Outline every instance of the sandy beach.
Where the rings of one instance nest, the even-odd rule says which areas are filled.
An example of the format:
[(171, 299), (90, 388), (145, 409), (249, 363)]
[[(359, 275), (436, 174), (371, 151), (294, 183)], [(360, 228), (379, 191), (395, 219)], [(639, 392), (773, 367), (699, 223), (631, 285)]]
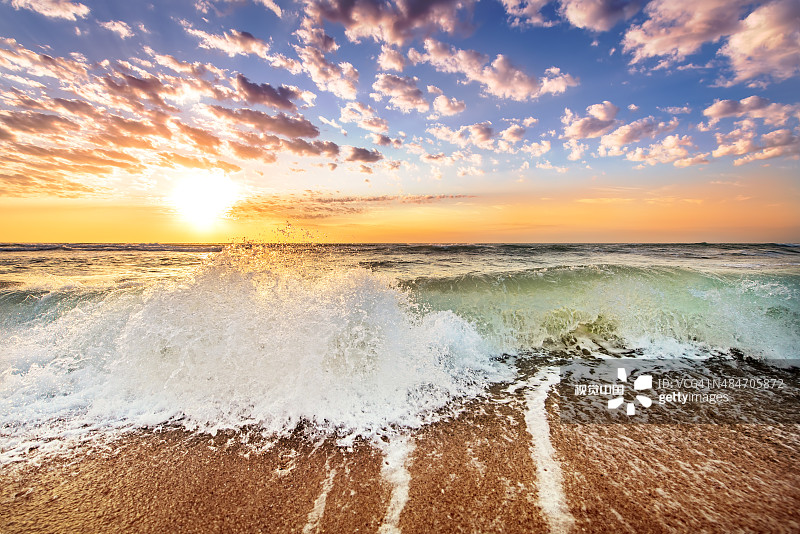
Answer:
[(215, 438), (174, 430), (132, 434), (109, 447), (35, 465), (19, 465), (4, 469), (0, 479), (0, 532), (442, 532), (797, 532), (800, 526), (800, 430), (797, 426), (735, 425), (589, 425), (561, 424), (555, 411), (556, 393), (546, 398), (551, 440), (567, 508), (557, 519), (543, 498), (536, 460), (540, 455), (526, 425), (525, 392), (494, 388), (494, 402), (471, 401), (459, 416), (424, 427), (398, 446), (376, 447), (362, 442), (350, 448), (336, 446), (332, 439), (313, 441), (297, 436), (279, 440), (268, 450), (257, 453), (220, 435)]

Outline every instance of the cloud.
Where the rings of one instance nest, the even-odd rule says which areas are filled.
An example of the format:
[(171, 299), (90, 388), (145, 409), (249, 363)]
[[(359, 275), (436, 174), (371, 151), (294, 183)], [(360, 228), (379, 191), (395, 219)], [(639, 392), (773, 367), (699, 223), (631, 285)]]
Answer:
[(71, 120), (55, 115), (26, 111), (0, 111), (0, 123), (4, 124), (10, 132), (18, 132), (37, 135), (79, 130), (80, 126)]
[(639, 11), (641, 2), (637, 0), (630, 1), (622, 0), (561, 0), (560, 14), (574, 26), (597, 31), (608, 31), (620, 21), (629, 19)]
[(215, 152), (217, 147), (221, 144), (220, 138), (208, 131), (200, 128), (189, 126), (181, 122), (177, 122), (177, 126), (179, 131), (192, 141), (195, 146), (206, 152)]
[(375, 82), (372, 87), (376, 92), (371, 95), (374, 99), (379, 101), (384, 97), (388, 97), (390, 107), (398, 109), (405, 113), (412, 111), (425, 112), (431, 107), (425, 99), (422, 91), (416, 86), (418, 78), (402, 77), (391, 74), (377, 74)]
[(564, 131), (564, 137), (572, 139), (581, 139), (598, 137), (608, 132), (616, 123), (615, 117), (620, 109), (607, 100), (601, 103), (592, 105), (586, 108), (587, 116), (581, 118), (576, 115), (568, 108), (565, 109), (565, 113), (561, 120), (565, 126)]
[(319, 129), (302, 116), (298, 117), (290, 117), (282, 113), (272, 116), (259, 111), (247, 109), (239, 109), (235, 110), (215, 105), (211, 105), (206, 107), (215, 117), (227, 120), (234, 124), (247, 124), (263, 132), (270, 132), (289, 137), (315, 137), (319, 135)]
[(267, 163), (273, 163), (277, 161), (277, 157), (274, 153), (267, 151), (260, 147), (240, 143), (233, 141), (228, 141), (227, 144), (235, 156), (243, 160), (258, 160)]
[(373, 133), (370, 134), (372, 142), (380, 146), (391, 146), (395, 148), (401, 147), (403, 143), (401, 139), (393, 139), (387, 136), (382, 134)]
[(190, 74), (194, 77), (199, 78), (211, 75), (217, 79), (221, 78), (225, 76), (225, 71), (211, 64), (207, 63), (195, 62), (191, 63), (179, 60), (171, 55), (163, 54), (158, 54), (149, 47), (143, 48), (149, 55), (153, 57), (158, 64), (168, 68), (179, 74)]
[(784, 124), (792, 115), (800, 119), (800, 105), (785, 105), (774, 103), (767, 99), (754, 95), (738, 101), (734, 100), (717, 100), (710, 106), (703, 111), (704, 116), (709, 117), (711, 124), (716, 124), (721, 118), (746, 116), (753, 119), (758, 118), (763, 119), (767, 124), (778, 125)]
[(546, 20), (541, 12), (542, 8), (548, 4), (551, 0), (501, 0), (509, 17), (512, 26), (532, 25), (533, 26), (553, 26), (554, 22)]
[(378, 117), (377, 112), (369, 105), (359, 102), (350, 102), (342, 109), (340, 119), (344, 123), (355, 123), (360, 127), (366, 130), (376, 133), (384, 133), (389, 131), (388, 122), (384, 119)]
[(239, 73), (236, 78), (236, 86), (239, 92), (240, 97), (250, 104), (261, 104), (278, 109), (282, 109), (294, 112), (297, 108), (292, 100), (296, 100), (305, 96), (304, 92), (293, 86), (281, 86), (276, 89), (270, 85), (265, 83), (261, 84), (252, 83), (248, 78)]
[(273, 12), (277, 17), (282, 18), (282, 11), (275, 1), (271, 0), (255, 0), (255, 2), (262, 5)]
[(352, 100), (356, 98), (357, 92), (358, 72), (351, 63), (345, 62), (335, 64), (327, 60), (321, 50), (311, 46), (302, 47), (297, 45), (295, 49), (300, 58), (302, 67), (310, 76), (319, 89), (330, 92), (343, 99)]
[(738, 30), (729, 38), (727, 43), (720, 49), (720, 54), (728, 57), (734, 72), (734, 81), (739, 82), (761, 76), (767, 76), (779, 81), (790, 78), (800, 72), (800, 42), (798, 38), (798, 28), (800, 28), (800, 3), (796, 0), (779, 0), (758, 7), (743, 20)]
[(318, 49), (323, 52), (331, 52), (337, 50), (339, 47), (333, 37), (325, 33), (324, 27), (315, 25), (312, 20), (308, 18), (304, 18), (301, 23), (301, 27), (294, 33), (300, 40), (307, 45)]
[(672, 163), (678, 167), (708, 163), (706, 158), (709, 154), (702, 154), (693, 156), (689, 154), (689, 149), (694, 147), (691, 136), (669, 135), (659, 143), (653, 144), (646, 148), (639, 147), (632, 151), (626, 152), (626, 158), (631, 161), (641, 162), (648, 165), (655, 165), (661, 163)]
[(688, 114), (692, 112), (692, 109), (688, 106), (684, 106), (680, 107), (676, 106), (672, 106), (668, 107), (657, 107), (658, 110), (668, 113), (673, 114)]
[(506, 141), (510, 143), (515, 143), (522, 140), (524, 137), (526, 130), (522, 127), (515, 124), (510, 126), (506, 129), (501, 132), (500, 133), (501, 138)]
[(644, 11), (648, 18), (641, 24), (631, 26), (627, 31), (623, 40), (623, 48), (625, 52), (633, 54), (632, 63), (637, 63), (648, 58), (665, 56), (671, 61), (683, 60), (686, 56), (695, 53), (705, 42), (713, 42), (736, 31), (739, 26), (739, 17), (748, 0), (706, 0), (699, 2), (692, 0), (653, 0), (646, 6)]
[(522, 123), (524, 127), (529, 127), (539, 122), (537, 118), (531, 117), (526, 117), (528, 118), (523, 119)]
[(296, 155), (305, 156), (318, 156), (323, 155), (329, 157), (336, 157), (339, 153), (339, 146), (333, 142), (327, 141), (317, 141), (309, 142), (302, 139), (292, 139), (290, 140), (281, 140), (281, 147), (286, 150)]
[(800, 50), (796, 37), (796, 29), (800, 23), (800, 4), (795, 0), (777, 0), (753, 7), (753, 2), (746, 0), (707, 0), (700, 2), (689, 0), (654, 0), (644, 9), (649, 19), (628, 29), (623, 40), (624, 51), (632, 54), (632, 64), (654, 57), (663, 58), (657, 68), (666, 67), (695, 53), (706, 43), (715, 43), (728, 39), (719, 49), (718, 54), (729, 59), (734, 78), (721, 84), (729, 85), (760, 77), (781, 81), (795, 76), (800, 70)]
[(739, 127), (726, 134), (719, 133), (715, 134), (718, 146), (713, 152), (713, 157), (736, 156), (744, 156), (733, 161), (736, 166), (755, 161), (789, 156), (796, 157), (800, 154), (800, 138), (790, 130), (785, 128), (776, 130), (760, 136), (759, 142), (756, 141), (755, 123), (745, 120), (740, 123)]
[(428, 1), (410, 0), (388, 3), (381, 0), (311, 0), (306, 2), (305, 15), (321, 26), (324, 20), (343, 24), (346, 36), (352, 41), (357, 42), (365, 38), (397, 45), (419, 36), (428, 36), (440, 31), (452, 34), (461, 29), (468, 29), (468, 24), (461, 17), (463, 11), (470, 13), (474, 0), (432, 0)]
[(99, 22), (99, 25), (105, 29), (115, 33), (119, 35), (122, 39), (126, 39), (131, 37), (134, 35), (130, 27), (125, 22), (119, 21), (108, 21), (106, 22)]
[(326, 118), (322, 116), (318, 117), (321, 122), (339, 130), (343, 135), (347, 135), (347, 133), (342, 126), (338, 124), (335, 120), (331, 120)]
[(433, 104), (434, 110), (438, 113), (444, 116), (451, 116), (462, 112), (466, 109), (466, 105), (464, 101), (460, 101), (455, 98), (448, 98), (441, 94), (434, 99)]
[(350, 146), (345, 148), (347, 149), (345, 159), (346, 161), (370, 163), (373, 163), (383, 159), (382, 154), (376, 150), (371, 150), (364, 148)]
[(86, 5), (70, 0), (11, 0), (10, 3), (15, 9), (25, 9), (30, 10), (51, 18), (61, 18), (74, 21), (78, 18), (84, 18), (90, 13), (90, 9)]
[(539, 80), (513, 65), (505, 55), (498, 54), (492, 62), (488, 64), (489, 58), (473, 50), (461, 50), (432, 39), (426, 39), (424, 43), (426, 53), (422, 54), (413, 49), (409, 50), (409, 57), (413, 63), (427, 62), (440, 72), (462, 74), (468, 82), (476, 82), (482, 85), (486, 94), (519, 101), (531, 100), (547, 93), (559, 94), (563, 92), (569, 87), (577, 85), (578, 81), (569, 74), (562, 74), (558, 68), (553, 67), (547, 70), (544, 78)]
[(375, 208), (392, 205), (420, 205), (473, 198), (469, 195), (393, 195), (371, 196), (332, 196), (312, 191), (301, 194), (277, 195), (263, 195), (251, 197), (236, 204), (231, 213), (234, 218), (241, 219), (269, 217), (307, 220), (346, 216), (363, 213)]
[(646, 137), (652, 138), (659, 134), (673, 131), (678, 125), (677, 119), (674, 119), (669, 122), (657, 122), (654, 117), (650, 116), (645, 118), (637, 120), (619, 127), (612, 132), (602, 136), (598, 152), (601, 156), (612, 155), (622, 155), (621, 149), (627, 145), (637, 142)]
[(550, 141), (546, 140), (540, 142), (533, 142), (524, 144), (520, 149), (522, 152), (526, 152), (535, 157), (539, 157), (546, 153), (550, 151), (551, 147)]
[(267, 42), (254, 36), (249, 32), (232, 29), (225, 32), (221, 35), (210, 34), (201, 30), (193, 28), (190, 23), (186, 21), (182, 21), (182, 25), (189, 34), (200, 39), (199, 47), (211, 50), (220, 50), (230, 57), (234, 57), (238, 55), (255, 55), (267, 59), (272, 59), (268, 53), (270, 48)]
[(70, 82), (79, 83), (87, 77), (88, 67), (84, 61), (59, 57), (55, 57), (45, 54), (41, 54), (30, 50), (20, 45), (13, 39), (0, 37), (0, 45), (4, 46), (0, 50), (0, 66), (13, 71), (23, 70), (33, 76), (49, 77), (60, 80), (66, 83)]
[(427, 128), (427, 132), (431, 134), (438, 139), (463, 147), (472, 144), (484, 149), (492, 150), (494, 147), (493, 141), (494, 131), (492, 127), (492, 123), (488, 121), (460, 127), (458, 130), (453, 130), (448, 127), (441, 125), (437, 125)]
[(383, 45), (381, 49), (381, 53), (378, 58), (378, 64), (381, 69), (386, 70), (393, 70), (402, 72), (406, 65), (406, 59), (399, 51), (387, 45)]
[[(637, 0), (560, 0), (558, 12), (561, 16), (574, 26), (595, 31), (607, 31), (621, 21), (630, 18), (638, 12), (641, 2)], [(551, 0), (501, 0), (509, 16), (512, 27), (525, 25), (549, 27), (555, 25), (555, 21), (547, 20), (542, 13), (542, 9), (549, 4)]]
[(568, 150), (570, 150), (570, 154), (568, 155), (567, 159), (571, 161), (575, 161), (580, 160), (583, 156), (584, 152), (589, 148), (588, 145), (580, 143), (577, 139), (570, 139), (563, 143), (563, 147)]
[(549, 160), (544, 160), (536, 163), (536, 168), (547, 170), (554, 170), (557, 172), (562, 174), (567, 172), (568, 168), (561, 166), (554, 166)]

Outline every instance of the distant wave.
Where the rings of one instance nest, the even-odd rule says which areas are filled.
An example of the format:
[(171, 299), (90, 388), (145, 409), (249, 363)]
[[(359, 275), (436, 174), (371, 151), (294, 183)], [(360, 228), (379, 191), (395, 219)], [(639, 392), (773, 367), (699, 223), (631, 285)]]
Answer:
[(85, 243), (37, 243), (33, 244), (11, 243), (1, 243), (0, 252), (70, 251), (118, 251), (122, 252), (127, 251), (179, 252), (220, 252), (225, 245), (219, 244), (171, 244), (149, 243), (111, 243), (107, 244)]

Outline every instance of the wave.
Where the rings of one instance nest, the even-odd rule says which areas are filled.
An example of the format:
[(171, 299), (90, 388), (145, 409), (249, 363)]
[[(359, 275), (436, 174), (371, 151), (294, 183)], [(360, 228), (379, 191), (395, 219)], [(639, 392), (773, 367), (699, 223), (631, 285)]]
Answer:
[(499, 352), (520, 353), (558, 340), (580, 326), (602, 321), (612, 340), (620, 340), (627, 347), (651, 347), (651, 356), (675, 350), (664, 347), (689, 344), (723, 350), (738, 348), (758, 357), (777, 358), (795, 358), (800, 341), (800, 275), (765, 273), (710, 273), (680, 267), (615, 265), (599, 264), (582, 266), (544, 267), (496, 274), (478, 273), (447, 277), (422, 277), (402, 282), (421, 302), (433, 309), (447, 309), (468, 320)]
[(190, 244), (130, 243), (110, 243), (106, 244), (90, 243), (54, 243), (50, 244), (44, 243), (29, 244), (19, 243), (0, 243), (0, 253), (7, 252), (36, 252), (59, 251), (69, 252), (84, 251), (97, 251), (120, 252), (130, 251), (171, 252), (219, 252), (226, 246), (221, 244)]
[[(386, 260), (367, 246), (324, 247), (241, 244), (210, 255), (190, 275), (156, 280), (144, 277), (113, 284), (0, 285), (0, 449), (0, 462), (14, 460), (33, 447), (48, 451), (67, 439), (171, 424), (208, 432), (254, 429), (269, 435), (286, 433), (300, 425), (350, 441), (359, 438), (378, 440), (404, 427), (419, 427), (453, 412), (459, 401), (481, 395), (491, 383), (515, 377), (514, 357), (536, 354), (556, 359), (584, 356), (703, 357), (735, 350), (760, 358), (795, 358), (800, 341), (800, 275), (793, 272), (724, 271), (708, 272), (677, 266), (600, 264), (555, 266), (404, 278), (392, 270), (404, 262), (420, 263), (403, 253)], [(342, 262), (342, 249), (374, 256)], [(492, 265), (505, 265), (492, 250)]]
[(232, 248), (217, 255), (186, 282), (100, 291), (77, 288), (46, 293), (5, 292), (0, 306), (13, 306), (17, 314), (3, 314), (6, 336), (0, 343), (5, 368), (0, 381), (0, 459), (14, 459), (32, 447), (56, 446), (62, 438), (104, 429), (126, 430), (170, 424), (207, 432), (255, 427), (268, 434), (286, 433), (305, 422), (318, 431), (337, 434), (342, 440), (377, 439), (401, 427), (417, 427), (437, 418), (454, 399), (476, 396), (505, 372), (471, 324), (449, 311), (422, 311), (409, 295), (386, 278), (362, 269), (335, 271), (275, 259), (278, 252), (256, 255)]

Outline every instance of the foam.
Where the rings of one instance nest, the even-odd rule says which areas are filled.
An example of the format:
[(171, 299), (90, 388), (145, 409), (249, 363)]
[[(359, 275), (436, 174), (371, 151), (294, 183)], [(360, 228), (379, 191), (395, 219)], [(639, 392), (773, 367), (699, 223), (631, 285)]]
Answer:
[(398, 428), (418, 427), (441, 416), (440, 410), (456, 398), (476, 395), (504, 372), (473, 327), (450, 311), (421, 311), (407, 292), (397, 288), (390, 279), (362, 269), (338, 269), (324, 261), (281, 255), (281, 251), (245, 251), (240, 249), (223, 252), (198, 271), (190, 281), (113, 290), (53, 313), (34, 313), (31, 320), (16, 325), (14, 334), (0, 343), (4, 364), (0, 393), (4, 401), (0, 410), (0, 459), (10, 461), (32, 447), (55, 450), (64, 438), (82, 438), (93, 432), (111, 433), (172, 423), (214, 434), (222, 430), (256, 429), (266, 436), (290, 432), (301, 422), (316, 431), (337, 434), (344, 445), (359, 437), (373, 440), (395, 434)]

